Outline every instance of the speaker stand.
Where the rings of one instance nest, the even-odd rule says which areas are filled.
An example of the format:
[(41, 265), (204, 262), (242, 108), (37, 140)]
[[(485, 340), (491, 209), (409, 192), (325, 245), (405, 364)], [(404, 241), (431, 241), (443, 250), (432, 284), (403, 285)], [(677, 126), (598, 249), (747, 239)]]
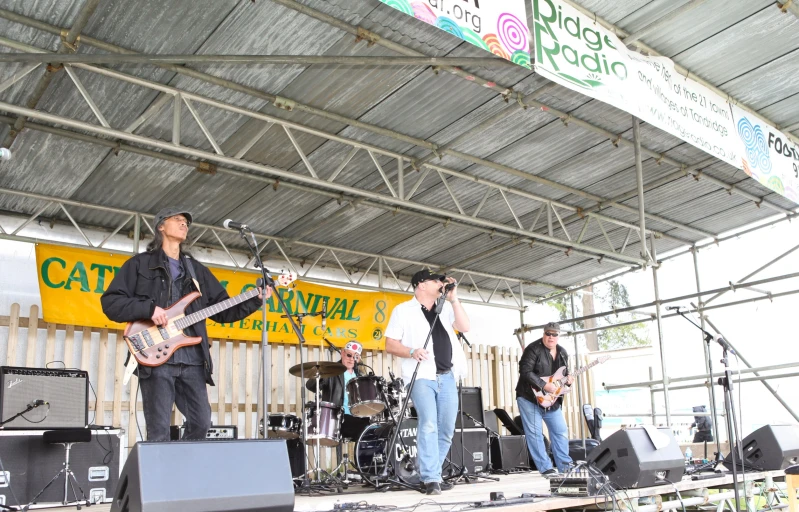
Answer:
[[(65, 458), (64, 467), (47, 483), (45, 487), (36, 494), (31, 501), (20, 510), (24, 511), (28, 511), (32, 505), (36, 503), (39, 497), (63, 474), (65, 476), (64, 489), (64, 496), (62, 506), (75, 505), (79, 511), (83, 503), (88, 507), (92, 504), (86, 497), (84, 492), (71, 469), (70, 462), (70, 452), (71, 448), (74, 443), (57, 443), (65, 446)], [(68, 502), (68, 492), (71, 487), (75, 502)], [(83, 499), (79, 500), (75, 489), (76, 485)]]

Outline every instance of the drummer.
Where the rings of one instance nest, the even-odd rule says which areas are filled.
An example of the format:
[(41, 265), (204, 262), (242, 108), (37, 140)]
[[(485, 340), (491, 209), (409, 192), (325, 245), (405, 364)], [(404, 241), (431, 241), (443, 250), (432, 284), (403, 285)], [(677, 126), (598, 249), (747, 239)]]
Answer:
[[(335, 376), (320, 379), (321, 396), (319, 400), (331, 403), (343, 409), (343, 415), (340, 430), (342, 438), (356, 441), (369, 424), (370, 419), (354, 416), (350, 414), (346, 385), (350, 380), (361, 375), (359, 371), (359, 364), (363, 346), (358, 342), (352, 341), (347, 343), (341, 352), (341, 363), (346, 367), (346, 371), (342, 374)], [(312, 392), (316, 393), (316, 379), (309, 379), (306, 383), (306, 388)]]

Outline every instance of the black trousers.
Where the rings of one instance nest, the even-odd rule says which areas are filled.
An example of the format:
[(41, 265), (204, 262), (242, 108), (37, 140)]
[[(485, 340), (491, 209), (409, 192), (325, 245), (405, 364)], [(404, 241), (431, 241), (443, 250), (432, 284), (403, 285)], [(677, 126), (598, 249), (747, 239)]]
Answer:
[(143, 410), (146, 423), (147, 441), (169, 441), (172, 405), (176, 404), (178, 409), (186, 419), (186, 428), (183, 439), (204, 439), (211, 424), (211, 411), (207, 392), (204, 367), (200, 365), (165, 364), (152, 368), (149, 377), (138, 380), (142, 395)]

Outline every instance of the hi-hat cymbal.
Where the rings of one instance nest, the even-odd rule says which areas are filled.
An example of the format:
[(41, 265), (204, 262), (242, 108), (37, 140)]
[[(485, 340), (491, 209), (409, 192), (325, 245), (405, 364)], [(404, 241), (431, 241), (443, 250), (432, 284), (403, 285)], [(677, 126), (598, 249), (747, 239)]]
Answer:
[(295, 365), (289, 369), (289, 373), (294, 376), (299, 377), (303, 376), (307, 379), (316, 378), (318, 373), (320, 378), (324, 378), (336, 376), (344, 373), (347, 368), (342, 364), (337, 362), (321, 361), (311, 361)]

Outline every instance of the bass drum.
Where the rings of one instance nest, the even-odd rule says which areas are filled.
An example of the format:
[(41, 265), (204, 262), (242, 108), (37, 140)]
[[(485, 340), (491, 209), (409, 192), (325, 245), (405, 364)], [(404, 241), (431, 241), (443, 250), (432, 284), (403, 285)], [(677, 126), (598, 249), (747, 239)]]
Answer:
[(355, 448), (355, 460), (357, 467), (363, 478), (374, 484), (382, 472), (387, 460), (390, 467), (389, 474), (410, 485), (418, 485), (422, 482), (418, 471), (416, 439), (418, 422), (414, 417), (403, 421), (400, 425), (400, 430), (394, 450), (386, 450), (393, 436), (394, 424), (385, 422), (370, 425), (361, 435)]

